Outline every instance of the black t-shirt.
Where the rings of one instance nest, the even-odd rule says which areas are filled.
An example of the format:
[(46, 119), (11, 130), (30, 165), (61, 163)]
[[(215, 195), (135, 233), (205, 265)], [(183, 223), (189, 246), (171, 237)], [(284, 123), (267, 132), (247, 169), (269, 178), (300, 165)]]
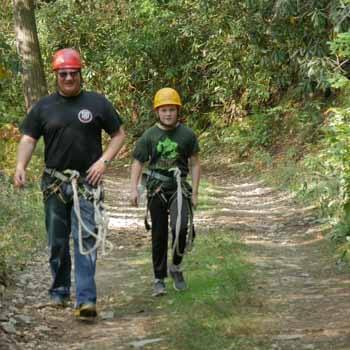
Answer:
[(199, 147), (197, 138), (191, 129), (180, 123), (177, 127), (171, 130), (163, 130), (156, 125), (145, 131), (136, 144), (133, 154), (133, 157), (142, 163), (149, 162), (148, 168), (168, 176), (171, 176), (169, 169), (177, 167), (181, 170), (181, 175), (185, 176), (189, 173), (188, 163), (188, 159), (199, 152)]
[(79, 95), (71, 97), (65, 97), (57, 93), (44, 97), (37, 102), (28, 114), (21, 127), (22, 133), (38, 140), (43, 135), (45, 146), (45, 161), (46, 167), (62, 171), (66, 169), (70, 169), (77, 170), (82, 173), (86, 171), (102, 154), (102, 129), (111, 135), (118, 131), (122, 122), (119, 115), (108, 100), (103, 96), (97, 93), (82, 91)]

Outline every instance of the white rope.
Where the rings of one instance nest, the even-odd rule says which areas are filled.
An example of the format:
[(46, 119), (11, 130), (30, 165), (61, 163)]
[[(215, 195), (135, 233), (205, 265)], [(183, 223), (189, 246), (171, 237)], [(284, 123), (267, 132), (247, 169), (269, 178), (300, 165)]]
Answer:
[(93, 203), (94, 205), (94, 212), (95, 222), (97, 229), (97, 234), (100, 238), (101, 244), (101, 254), (103, 257), (106, 253), (106, 245), (110, 246), (109, 247), (109, 251), (112, 251), (114, 247), (112, 243), (106, 239), (108, 228), (109, 217), (108, 217), (106, 209), (102, 201), (101, 202), (102, 190), (101, 185), (98, 185), (98, 187), (93, 189), (93, 193), (94, 199)]
[(173, 254), (174, 256), (175, 252), (180, 256), (182, 256), (186, 253), (180, 253), (179, 246), (179, 241), (181, 225), (181, 219), (183, 201), (182, 192), (181, 173), (180, 169), (177, 167), (173, 169), (170, 170), (174, 171), (174, 177), (176, 177), (177, 187), (177, 215), (175, 233), (175, 238), (173, 246)]
[[(85, 224), (81, 217), (80, 208), (80, 204), (78, 190), (78, 184), (79, 172), (72, 170), (70, 179), (72, 184), (73, 194), (73, 206), (78, 222), (78, 234), (79, 250), (80, 254), (84, 255), (88, 255), (95, 251), (100, 245), (103, 257), (106, 253), (105, 245), (108, 245), (111, 251), (113, 248), (113, 244), (106, 239), (107, 230), (108, 226), (108, 219), (109, 219), (104, 206), (101, 200), (101, 188), (100, 184), (96, 189), (93, 189), (93, 196), (94, 216), (95, 222), (97, 229), (97, 234), (89, 229)], [(84, 251), (83, 242), (82, 228), (90, 235), (96, 239), (95, 243), (93, 247)]]
[(176, 251), (177, 255), (182, 257), (188, 252), (192, 250), (193, 240), (193, 226), (192, 209), (188, 207), (188, 215), (190, 218), (189, 226), (189, 231), (187, 236), (185, 248), (183, 253), (180, 252), (179, 243), (182, 216), (183, 198), (182, 184), (181, 173), (180, 169), (177, 167), (169, 170), (174, 172), (174, 177), (176, 177), (177, 187), (177, 215), (175, 231), (175, 237), (172, 249), (173, 257)]

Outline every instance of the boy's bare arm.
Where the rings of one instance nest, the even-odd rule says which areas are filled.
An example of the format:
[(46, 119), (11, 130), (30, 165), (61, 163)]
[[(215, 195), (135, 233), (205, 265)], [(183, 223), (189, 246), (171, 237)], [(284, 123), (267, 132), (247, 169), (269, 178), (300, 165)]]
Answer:
[(198, 192), (200, 180), (201, 171), (200, 166), (200, 161), (199, 156), (200, 155), (196, 154), (192, 156), (191, 156), (190, 160), (191, 160), (192, 181), (192, 203), (194, 207), (195, 208), (196, 208), (198, 201)]

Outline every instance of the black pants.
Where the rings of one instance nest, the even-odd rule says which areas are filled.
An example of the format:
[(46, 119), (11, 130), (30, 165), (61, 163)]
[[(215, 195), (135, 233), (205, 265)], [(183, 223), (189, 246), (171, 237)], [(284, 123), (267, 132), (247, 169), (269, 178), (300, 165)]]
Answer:
[[(155, 278), (162, 279), (167, 277), (167, 261), (168, 239), (168, 221), (170, 216), (170, 225), (172, 233), (172, 246), (173, 246), (175, 238), (177, 215), (178, 215), (177, 204), (177, 197), (176, 193), (161, 195), (157, 193), (149, 199), (149, 207), (152, 224), (152, 257), (154, 273)], [(181, 219), (181, 225), (179, 239), (179, 251), (181, 255), (183, 253), (186, 245), (186, 241), (190, 211), (190, 199), (183, 196)], [(175, 252), (172, 261), (174, 265), (179, 265), (183, 259)]]

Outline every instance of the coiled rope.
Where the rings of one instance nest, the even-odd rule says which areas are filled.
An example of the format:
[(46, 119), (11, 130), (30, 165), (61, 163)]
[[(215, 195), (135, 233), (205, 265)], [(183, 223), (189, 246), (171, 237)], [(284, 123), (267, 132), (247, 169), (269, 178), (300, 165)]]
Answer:
[[(107, 244), (111, 252), (113, 249), (113, 244), (106, 239), (108, 224), (109, 219), (102, 201), (101, 200), (101, 185), (99, 185), (95, 188), (92, 189), (93, 198), (94, 214), (95, 223), (97, 228), (97, 233), (90, 230), (86, 225), (82, 219), (80, 211), (80, 204), (78, 190), (78, 180), (80, 176), (79, 172), (71, 169), (70, 174), (70, 180), (72, 185), (73, 193), (73, 206), (78, 222), (78, 232), (79, 250), (80, 254), (85, 255), (89, 255), (99, 247), (101, 247), (101, 253), (103, 257), (106, 253), (106, 246)], [(84, 250), (82, 228), (90, 235), (96, 239), (94, 246), (87, 250)]]

